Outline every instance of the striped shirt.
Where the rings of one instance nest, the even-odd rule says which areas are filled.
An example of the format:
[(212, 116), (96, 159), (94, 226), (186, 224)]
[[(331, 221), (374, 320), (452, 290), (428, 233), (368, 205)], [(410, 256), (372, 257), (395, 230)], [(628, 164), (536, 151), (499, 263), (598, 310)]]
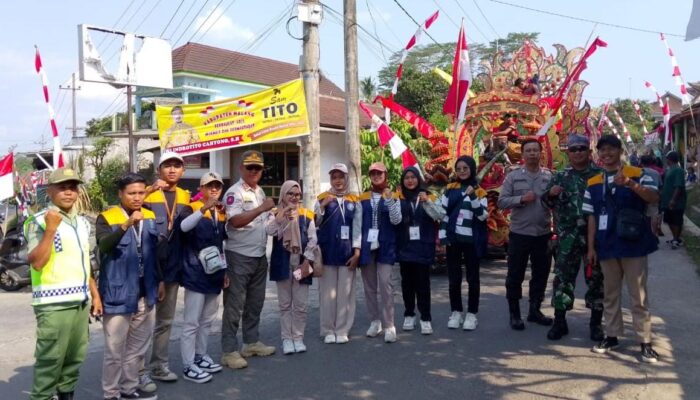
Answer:
[[(467, 242), (473, 242), (473, 221), (475, 217), (481, 221), (485, 221), (488, 217), (488, 206), (486, 197), (479, 198), (474, 191), (466, 197), (466, 192), (461, 192), (463, 199), (459, 207), (459, 213), (456, 220), (456, 224), (454, 230), (458, 241)], [(445, 239), (447, 236), (447, 226), (449, 222), (449, 215), (444, 215), (438, 234), (440, 239)], [(449, 198), (446, 192), (441, 198), (441, 203), (444, 209), (448, 207)], [(460, 188), (447, 190), (461, 190)]]

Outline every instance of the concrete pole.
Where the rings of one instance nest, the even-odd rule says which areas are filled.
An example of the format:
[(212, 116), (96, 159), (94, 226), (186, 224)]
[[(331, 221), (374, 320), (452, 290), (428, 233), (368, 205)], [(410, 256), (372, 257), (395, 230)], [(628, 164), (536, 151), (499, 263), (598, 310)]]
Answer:
[[(313, 209), (316, 197), (320, 191), (320, 118), (319, 95), (319, 74), (320, 42), (318, 25), (308, 22), (303, 22), (303, 50), (301, 70), (303, 79), (310, 130), (310, 134), (302, 139), (302, 155), (303, 203), (306, 208)], [(308, 0), (304, 1), (311, 6), (320, 4), (318, 0)]]
[(356, 4), (356, 0), (344, 0), (344, 36), (345, 58), (345, 86), (346, 130), (345, 136), (347, 164), (349, 172), (349, 191), (358, 193), (361, 189), (361, 164), (359, 134), (359, 112), (358, 108), (359, 94), (357, 48), (357, 27)]

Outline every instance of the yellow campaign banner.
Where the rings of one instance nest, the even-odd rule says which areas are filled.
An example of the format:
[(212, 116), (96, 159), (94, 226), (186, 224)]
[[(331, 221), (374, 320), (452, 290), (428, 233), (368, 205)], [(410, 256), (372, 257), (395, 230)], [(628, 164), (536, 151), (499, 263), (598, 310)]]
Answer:
[(161, 148), (171, 150), (183, 155), (190, 155), (204, 152), (308, 135), (310, 131), (304, 93), (303, 81), (298, 79), (283, 84), (243, 96), (214, 102), (172, 106), (157, 106), (156, 111), (159, 137)]

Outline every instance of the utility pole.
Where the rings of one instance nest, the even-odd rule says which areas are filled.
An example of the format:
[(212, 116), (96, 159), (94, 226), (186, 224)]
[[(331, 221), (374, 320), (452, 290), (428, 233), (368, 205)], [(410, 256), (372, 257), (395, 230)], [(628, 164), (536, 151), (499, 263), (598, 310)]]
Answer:
[(82, 87), (76, 86), (76, 77), (74, 72), (72, 75), (72, 84), (67, 86), (59, 85), (59, 89), (64, 90), (72, 90), (72, 127), (70, 128), (72, 132), (72, 136), (74, 139), (77, 135), (77, 131), (84, 128), (80, 128), (77, 126), (76, 111), (76, 91), (81, 90)]
[[(302, 138), (303, 161), (302, 165), (303, 193), (303, 202), (305, 207), (312, 209), (317, 195), (320, 190), (320, 117), (319, 94), (319, 75), (320, 41), (318, 23), (306, 17), (303, 26), (303, 52), (301, 70), (303, 79), (310, 132), (308, 136)], [(320, 10), (319, 0), (307, 0), (303, 3), (309, 10), (316, 9)], [(308, 11), (307, 15), (312, 14)]]
[(346, 156), (348, 164), (349, 176), (349, 191), (357, 193), (361, 190), (361, 168), (359, 134), (359, 114), (358, 105), (359, 97), (357, 47), (357, 27), (356, 4), (356, 0), (344, 0), (344, 38), (345, 60), (345, 91), (346, 125), (345, 141), (346, 145)]
[(132, 86), (127, 84), (127, 110), (126, 114), (127, 120), (128, 144), (129, 160), (129, 171), (134, 173), (138, 172), (137, 169), (137, 155), (136, 142), (133, 134), (132, 115), (131, 111), (132, 107)]

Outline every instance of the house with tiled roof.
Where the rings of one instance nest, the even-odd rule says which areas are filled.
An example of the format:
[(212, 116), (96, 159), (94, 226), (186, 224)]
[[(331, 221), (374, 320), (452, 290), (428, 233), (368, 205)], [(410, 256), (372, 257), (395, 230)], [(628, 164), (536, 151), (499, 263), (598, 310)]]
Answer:
[[(136, 114), (139, 119), (140, 137), (158, 137), (153, 111), (141, 112), (141, 104), (151, 102), (158, 104), (190, 104), (214, 101), (237, 97), (299, 78), (299, 65), (195, 43), (188, 43), (173, 50), (172, 56), (173, 78), (173, 89), (139, 88), (135, 91)], [(280, 185), (287, 179), (299, 180), (301, 176), (302, 151), (299, 139), (294, 138), (273, 142), (217, 151), (186, 157), (186, 171), (183, 184), (190, 189), (194, 189), (203, 173), (211, 169), (222, 174), (227, 184), (238, 180), (238, 165), (241, 153), (251, 148), (262, 151), (265, 157), (266, 169), (261, 185), (269, 195), (276, 196)], [(319, 86), (320, 102), (321, 171), (327, 171), (333, 163), (345, 161), (344, 137), (345, 129), (345, 92), (321, 74)], [(321, 172), (321, 188), (328, 187), (328, 176)], [(361, 114), (360, 125), (366, 127), (372, 122)]]

